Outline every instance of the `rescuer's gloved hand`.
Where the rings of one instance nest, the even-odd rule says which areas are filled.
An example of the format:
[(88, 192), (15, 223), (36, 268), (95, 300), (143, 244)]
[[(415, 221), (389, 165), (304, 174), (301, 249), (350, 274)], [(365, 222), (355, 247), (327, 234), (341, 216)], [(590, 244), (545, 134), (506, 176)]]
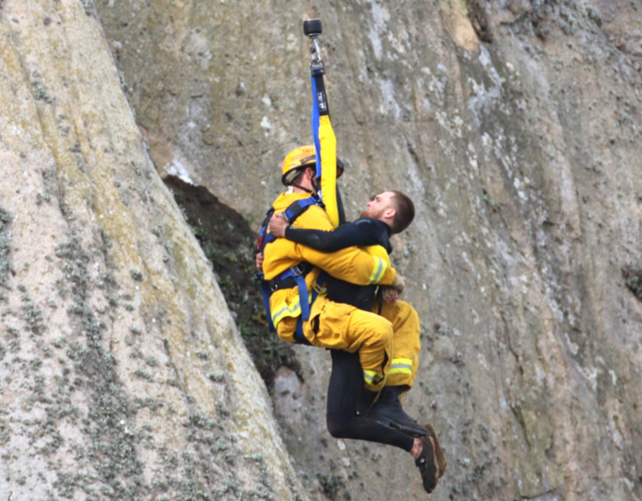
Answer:
[(392, 282), (391, 287), (395, 289), (399, 292), (403, 292), (405, 285), (405, 281), (403, 277), (398, 273), (395, 276), (393, 283)]
[(382, 290), (382, 295), (383, 299), (386, 303), (393, 304), (397, 301), (399, 296), (399, 292), (398, 290), (391, 287), (383, 287)]

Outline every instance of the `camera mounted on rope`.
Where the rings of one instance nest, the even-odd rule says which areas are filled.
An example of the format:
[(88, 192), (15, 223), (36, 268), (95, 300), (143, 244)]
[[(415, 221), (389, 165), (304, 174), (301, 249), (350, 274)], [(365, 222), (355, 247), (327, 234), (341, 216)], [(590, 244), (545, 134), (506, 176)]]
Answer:
[(317, 40), (318, 36), (322, 34), (323, 30), (321, 20), (317, 19), (313, 19), (304, 21), (303, 26), (304, 34), (310, 38), (311, 44), (310, 50), (311, 56), (310, 72), (314, 75), (325, 75), (325, 67), (321, 57), (320, 49)]

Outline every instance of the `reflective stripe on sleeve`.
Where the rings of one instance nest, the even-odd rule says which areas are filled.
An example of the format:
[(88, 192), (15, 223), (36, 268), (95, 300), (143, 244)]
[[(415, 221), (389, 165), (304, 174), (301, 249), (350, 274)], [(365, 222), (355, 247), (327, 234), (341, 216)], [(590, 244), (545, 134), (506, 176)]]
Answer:
[(375, 384), (383, 379), (383, 374), (378, 372), (364, 369), (363, 372), (364, 376), (364, 380), (366, 384)]
[(407, 374), (412, 375), (413, 368), (413, 364), (411, 359), (401, 358), (395, 358), (397, 359), (392, 359), (389, 371), (388, 372), (389, 375), (394, 374)]
[(387, 271), (388, 265), (382, 258), (374, 257), (376, 264), (371, 275), (369, 280), (368, 285), (378, 283), (381, 279), (386, 271)]

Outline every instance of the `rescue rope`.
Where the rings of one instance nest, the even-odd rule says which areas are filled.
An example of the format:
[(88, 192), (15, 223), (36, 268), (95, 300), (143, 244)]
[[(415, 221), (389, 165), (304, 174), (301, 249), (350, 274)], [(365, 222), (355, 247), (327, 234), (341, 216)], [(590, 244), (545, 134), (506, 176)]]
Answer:
[(322, 31), (322, 24), (320, 20), (311, 19), (304, 22), (304, 34), (310, 38), (311, 61), (310, 66), (312, 97), (312, 111), (311, 115), (312, 131), (315, 148), (316, 174), (321, 181), (319, 192), (329, 218), (333, 226), (338, 227), (340, 220), (336, 184), (337, 170), (336, 139), (331, 124), (327, 97), (324, 82), (325, 66), (321, 57), (319, 45), (317, 40)]

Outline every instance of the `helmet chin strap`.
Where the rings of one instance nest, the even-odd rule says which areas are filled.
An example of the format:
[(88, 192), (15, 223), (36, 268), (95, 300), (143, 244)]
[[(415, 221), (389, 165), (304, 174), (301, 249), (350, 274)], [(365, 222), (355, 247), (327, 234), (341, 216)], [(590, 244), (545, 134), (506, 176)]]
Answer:
[(310, 181), (310, 182), (312, 189), (307, 188), (295, 182), (290, 183), (289, 186), (298, 188), (310, 194), (316, 195), (318, 193), (320, 186), (318, 180), (314, 175)]
[(298, 188), (306, 192), (311, 194), (315, 193), (314, 191), (304, 187), (297, 183), (293, 182), (288, 186)]

